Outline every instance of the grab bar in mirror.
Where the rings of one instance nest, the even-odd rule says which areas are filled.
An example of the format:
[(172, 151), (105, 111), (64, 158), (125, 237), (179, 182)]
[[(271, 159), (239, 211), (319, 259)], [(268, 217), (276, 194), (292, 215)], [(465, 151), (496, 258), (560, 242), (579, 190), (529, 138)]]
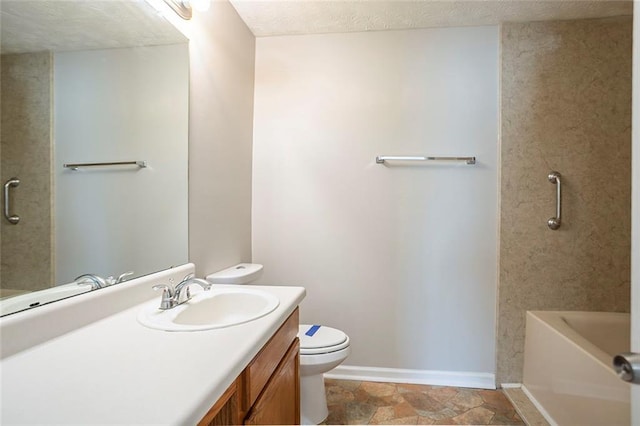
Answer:
[(556, 171), (551, 171), (548, 176), (548, 179), (552, 184), (556, 184), (556, 216), (549, 219), (547, 223), (549, 228), (552, 230), (557, 230), (561, 225), (561, 174)]
[(109, 166), (115, 166), (134, 165), (140, 168), (146, 168), (147, 166), (146, 161), (128, 161), (124, 162), (113, 162), (91, 163), (81, 163), (63, 164), (63, 168), (68, 168), (72, 170), (78, 170), (79, 168), (90, 167), (95, 167), (102, 166), (100, 167)]
[(383, 164), (387, 161), (451, 161), (455, 161), (464, 162), (467, 164), (472, 165), (476, 163), (476, 157), (445, 157), (423, 156), (376, 156), (376, 163)]

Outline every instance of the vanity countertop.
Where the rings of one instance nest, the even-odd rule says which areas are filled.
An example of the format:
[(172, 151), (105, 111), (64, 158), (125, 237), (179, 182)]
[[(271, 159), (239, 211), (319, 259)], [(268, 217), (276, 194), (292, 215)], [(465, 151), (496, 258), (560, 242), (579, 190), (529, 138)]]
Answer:
[(1, 424), (196, 424), (236, 378), (304, 298), (305, 290), (301, 287), (255, 286), (278, 297), (281, 303), (272, 313), (250, 322), (226, 328), (193, 332), (169, 332), (150, 329), (139, 324), (136, 318), (144, 302), (4, 358), (0, 364), (1, 386)]

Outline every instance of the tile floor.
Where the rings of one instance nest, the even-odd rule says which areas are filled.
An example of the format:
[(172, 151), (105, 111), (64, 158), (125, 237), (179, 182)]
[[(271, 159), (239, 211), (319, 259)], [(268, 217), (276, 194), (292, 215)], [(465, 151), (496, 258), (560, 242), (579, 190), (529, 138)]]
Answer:
[(489, 390), (402, 384), (325, 379), (329, 416), (324, 424), (372, 424), (455, 425), (525, 425), (505, 395), (499, 390)]

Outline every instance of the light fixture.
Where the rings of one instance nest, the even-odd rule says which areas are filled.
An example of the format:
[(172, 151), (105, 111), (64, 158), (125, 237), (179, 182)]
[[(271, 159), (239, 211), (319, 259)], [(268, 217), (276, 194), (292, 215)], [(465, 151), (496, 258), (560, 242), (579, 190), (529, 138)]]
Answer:
[(167, 5), (183, 19), (188, 20), (192, 18), (192, 8), (190, 2), (186, 0), (163, 0)]
[(199, 11), (205, 11), (209, 9), (211, 1), (209, 0), (163, 0), (168, 5), (183, 19), (188, 20), (192, 18), (192, 9), (194, 8)]

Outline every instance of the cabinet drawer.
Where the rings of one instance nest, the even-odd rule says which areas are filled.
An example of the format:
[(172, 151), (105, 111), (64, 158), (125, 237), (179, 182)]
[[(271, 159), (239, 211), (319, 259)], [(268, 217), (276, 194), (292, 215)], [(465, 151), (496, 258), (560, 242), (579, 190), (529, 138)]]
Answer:
[(245, 369), (244, 375), (244, 393), (246, 398), (243, 404), (243, 410), (246, 410), (253, 405), (256, 399), (296, 338), (297, 336), (299, 324), (299, 313), (297, 307), (296, 309)]

